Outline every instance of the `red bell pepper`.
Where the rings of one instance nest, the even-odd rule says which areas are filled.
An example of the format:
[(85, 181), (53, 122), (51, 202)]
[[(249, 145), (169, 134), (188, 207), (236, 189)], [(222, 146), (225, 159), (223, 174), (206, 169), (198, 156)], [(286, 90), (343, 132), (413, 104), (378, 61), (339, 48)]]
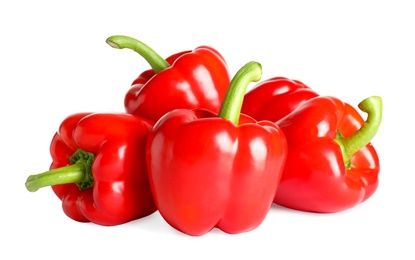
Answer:
[(127, 112), (145, 118), (149, 119), (155, 122), (166, 113), (176, 108), (183, 108), (187, 109), (198, 108), (204, 108), (218, 113), (230, 82), (230, 77), (227, 65), (221, 54), (216, 50), (208, 46), (201, 46), (192, 51), (184, 51), (171, 56), (166, 61), (147, 45), (142, 42), (130, 37), (124, 36), (111, 36), (106, 41), (109, 45), (115, 48), (127, 48), (135, 51), (145, 58), (152, 68), (152, 70), (145, 71), (134, 81), (132, 86), (125, 96), (124, 105)]
[(333, 97), (318, 96), (302, 103), (291, 113), (276, 122), (285, 133), (288, 145), (288, 153), (283, 173), (274, 202), (286, 207), (304, 211), (323, 213), (330, 213), (342, 211), (358, 205), (373, 195), (378, 186), (378, 175), (380, 170), (379, 159), (376, 151), (370, 142), (379, 129), (382, 117), (382, 101), (380, 97), (375, 96), (365, 99), (359, 104), (359, 108), (368, 114), (365, 122), (361, 116), (352, 106)]
[(275, 122), (288, 114), (305, 101), (311, 98), (318, 96), (319, 95), (306, 85), (299, 81), (282, 77), (274, 77), (263, 81), (254, 86), (251, 90), (246, 93), (241, 110), (244, 113), (251, 116), (257, 120), (270, 120)]
[(153, 123), (130, 114), (102, 113), (77, 113), (67, 117), (61, 124), (51, 143), (50, 150), (53, 161), (49, 171), (28, 177), (26, 184), (27, 189), (33, 192), (43, 187), (51, 186), (55, 194), (61, 199), (64, 213), (72, 219), (81, 222), (91, 222), (102, 225), (109, 226), (121, 224), (146, 216), (156, 211), (155, 205), (150, 186), (145, 158), (145, 149), (147, 138), (152, 129)]
[(240, 69), (230, 84), (229, 90), (218, 114), (204, 109), (176, 109), (164, 115), (155, 125), (147, 143), (147, 164), (149, 168), (150, 182), (158, 210), (166, 221), (174, 228), (188, 235), (197, 236), (203, 235), (216, 227), (227, 233), (233, 234), (249, 231), (260, 225), (271, 207), (276, 191), (286, 157), (286, 143), (285, 136), (273, 122), (267, 121), (258, 122), (252, 118), (239, 113), (247, 85), (252, 81), (258, 81), (262, 74), (261, 65), (255, 62), (250, 62)]

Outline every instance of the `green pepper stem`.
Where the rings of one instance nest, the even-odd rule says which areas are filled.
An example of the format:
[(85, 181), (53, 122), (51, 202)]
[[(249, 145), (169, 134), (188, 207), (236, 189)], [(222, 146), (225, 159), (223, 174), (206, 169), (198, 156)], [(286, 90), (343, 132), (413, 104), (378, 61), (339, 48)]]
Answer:
[(368, 113), (367, 119), (359, 130), (350, 136), (346, 138), (339, 137), (335, 139), (335, 140), (341, 147), (346, 167), (350, 167), (350, 162), (352, 155), (368, 144), (374, 137), (379, 130), (382, 119), (382, 101), (381, 97), (377, 96), (373, 96), (363, 100), (358, 106), (362, 111)]
[(262, 68), (261, 64), (257, 62), (251, 61), (244, 65), (235, 75), (231, 81), (223, 102), (219, 112), (219, 117), (230, 120), (233, 124), (238, 125), (239, 121), (240, 114), (243, 101), (248, 85), (252, 82), (256, 82), (260, 80), (262, 76)]
[(119, 49), (127, 48), (132, 50), (136, 52), (142, 56), (150, 65), (156, 74), (169, 67), (170, 67), (170, 64), (151, 48), (144, 43), (138, 40), (131, 37), (119, 35), (115, 35), (107, 38), (106, 43), (110, 45), (111, 47)]
[(34, 192), (43, 187), (61, 184), (76, 183), (80, 190), (83, 190), (93, 186), (94, 182), (92, 172), (92, 166), (95, 156), (94, 154), (78, 149), (69, 159), (70, 165), (59, 168), (54, 169), (38, 174), (34, 175), (30, 175), (27, 179), (25, 185), (28, 191)]
[(29, 176), (25, 184), (26, 188), (31, 192), (35, 192), (40, 188), (59, 184), (76, 183), (82, 181), (85, 177), (85, 172), (83, 164), (74, 164), (64, 167), (55, 169), (38, 174)]

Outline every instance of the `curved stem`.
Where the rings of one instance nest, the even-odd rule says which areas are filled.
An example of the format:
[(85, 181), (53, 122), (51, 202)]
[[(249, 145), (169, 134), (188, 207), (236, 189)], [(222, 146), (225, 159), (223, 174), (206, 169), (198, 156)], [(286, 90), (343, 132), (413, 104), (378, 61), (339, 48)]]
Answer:
[(229, 120), (237, 126), (239, 122), (240, 113), (243, 101), (246, 91), (248, 84), (252, 82), (256, 82), (260, 80), (262, 76), (262, 67), (260, 63), (252, 61), (244, 65), (236, 74), (231, 81), (220, 110), (219, 113), (219, 117)]
[(80, 164), (75, 164), (60, 168), (54, 169), (49, 171), (34, 175), (30, 175), (27, 179), (25, 185), (28, 191), (34, 192), (43, 187), (55, 185), (60, 184), (74, 183), (81, 182), (85, 177), (85, 169), (84, 165), (79, 163)]
[(382, 119), (382, 109), (383, 111), (382, 99), (378, 96), (373, 96), (363, 100), (358, 106), (362, 111), (367, 113), (368, 117), (360, 129), (352, 135), (346, 138), (336, 138), (335, 141), (341, 146), (346, 166), (350, 166), (350, 160), (351, 156), (369, 143), (374, 137), (379, 130)]
[(119, 35), (115, 35), (107, 38), (106, 43), (110, 45), (111, 47), (119, 49), (127, 48), (132, 50), (136, 52), (142, 56), (150, 65), (156, 74), (165, 69), (171, 66), (170, 64), (157, 53), (152, 49), (144, 43), (138, 40), (131, 37)]

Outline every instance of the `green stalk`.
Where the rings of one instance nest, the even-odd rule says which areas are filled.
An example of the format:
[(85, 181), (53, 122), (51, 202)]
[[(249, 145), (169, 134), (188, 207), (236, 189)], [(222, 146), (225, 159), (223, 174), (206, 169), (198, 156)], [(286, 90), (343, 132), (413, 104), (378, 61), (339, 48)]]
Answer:
[(367, 118), (362, 127), (356, 132), (352, 135), (346, 138), (345, 138), (340, 135), (334, 140), (340, 145), (345, 163), (346, 167), (350, 169), (350, 162), (352, 155), (368, 144), (372, 140), (379, 130), (382, 119), (382, 112), (383, 108), (382, 101), (381, 97), (377, 96), (373, 96), (363, 100), (358, 106), (362, 111), (368, 114)]
[(34, 192), (43, 187), (61, 184), (76, 183), (81, 191), (93, 186), (92, 165), (95, 156), (91, 153), (83, 151), (79, 149), (70, 157), (71, 165), (59, 168), (54, 169), (38, 174), (34, 175), (30, 175), (27, 179), (25, 185), (28, 191)]
[(127, 48), (132, 50), (136, 52), (142, 56), (150, 65), (156, 74), (169, 67), (170, 67), (170, 64), (151, 48), (144, 43), (138, 40), (131, 37), (119, 35), (115, 35), (107, 38), (106, 43), (110, 45), (111, 47), (119, 49)]
[(252, 82), (256, 82), (260, 80), (262, 76), (262, 68), (261, 64), (257, 62), (251, 61), (244, 65), (236, 74), (231, 81), (223, 102), (219, 112), (219, 117), (230, 120), (233, 124), (238, 125), (239, 121), (240, 114), (243, 101), (248, 85)]

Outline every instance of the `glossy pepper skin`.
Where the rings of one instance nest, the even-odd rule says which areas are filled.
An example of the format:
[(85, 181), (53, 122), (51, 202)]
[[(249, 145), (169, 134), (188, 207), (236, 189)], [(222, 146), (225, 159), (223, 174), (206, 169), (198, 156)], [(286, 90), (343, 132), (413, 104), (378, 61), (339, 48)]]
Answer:
[(109, 226), (122, 224), (148, 215), (156, 211), (155, 205), (150, 186), (145, 158), (145, 149), (147, 138), (152, 129), (153, 123), (126, 113), (76, 113), (65, 118), (51, 141), (50, 152), (53, 160), (50, 167), (50, 171), (28, 177), (26, 184), (27, 189), (32, 192), (42, 187), (51, 186), (54, 192), (62, 201), (62, 207), (65, 214), (73, 220), (81, 222), (92, 222), (100, 225)]
[(298, 106), (307, 100), (319, 95), (306, 85), (300, 81), (283, 77), (274, 77), (263, 81), (254, 86), (251, 90), (246, 93), (241, 111), (246, 114), (249, 115), (257, 120), (270, 120), (275, 122), (290, 113)]
[[(140, 115), (139, 109), (141, 105), (142, 100), (140, 99), (143, 94), (139, 94), (144, 86), (150, 79), (156, 75), (156, 73), (153, 69), (149, 69), (142, 72), (132, 83), (130, 88), (127, 92), (124, 99), (124, 106), (127, 113)], [(165, 59), (168, 64), (173, 64), (178, 58), (187, 53), (189, 53), (192, 51), (184, 51), (172, 55)]]
[(154, 197), (159, 211), (165, 220), (174, 228), (188, 235), (197, 236), (203, 235), (216, 227), (227, 233), (234, 234), (249, 231), (260, 225), (271, 207), (285, 161), (286, 151), (285, 136), (273, 122), (267, 121), (258, 122), (252, 118), (240, 113), (240, 103), (246, 90), (247, 81), (259, 80), (262, 73), (259, 63), (251, 62), (244, 66), (236, 75), (232, 82), (219, 114), (203, 109), (176, 109), (163, 116), (155, 125), (147, 143), (147, 162), (149, 167), (150, 181)]
[(111, 36), (106, 41), (109, 45), (115, 48), (126, 48), (134, 50), (147, 60), (153, 69), (144, 72), (136, 79), (125, 97), (124, 103), (127, 114), (128, 113), (148, 119), (155, 122), (166, 113), (177, 108), (191, 109), (196, 108), (203, 108), (218, 113), (230, 82), (230, 76), (226, 62), (221, 54), (213, 48), (208, 46), (201, 46), (191, 51), (184, 51), (171, 56), (165, 60), (159, 56), (156, 52), (142, 42), (127, 36)]
[(368, 114), (367, 120), (365, 122), (359, 112), (350, 105), (333, 97), (318, 96), (303, 103), (285, 117), (276, 122), (285, 133), (288, 145), (288, 153), (283, 173), (274, 202), (286, 207), (303, 211), (322, 213), (332, 213), (342, 211), (353, 207), (365, 201), (374, 194), (378, 186), (378, 175), (380, 170), (379, 159), (376, 151), (370, 141), (375, 135), (379, 128), (382, 116), (382, 101), (380, 97), (375, 96), (366, 99), (359, 104), (359, 108)]

